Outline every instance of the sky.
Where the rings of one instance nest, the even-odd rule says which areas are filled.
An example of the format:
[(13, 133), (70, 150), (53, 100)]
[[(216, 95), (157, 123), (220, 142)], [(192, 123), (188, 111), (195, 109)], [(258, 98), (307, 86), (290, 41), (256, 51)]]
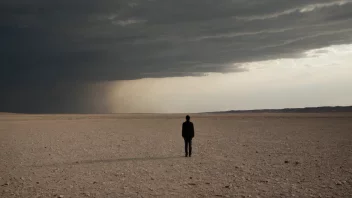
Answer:
[(45, 0), (1, 0), (0, 5), (0, 52), (1, 56), (0, 77), (0, 112), (41, 113), (188, 113), (232, 110), (351, 105), (352, 95), (352, 0), (136, 0), (63, 0), (59, 1)]

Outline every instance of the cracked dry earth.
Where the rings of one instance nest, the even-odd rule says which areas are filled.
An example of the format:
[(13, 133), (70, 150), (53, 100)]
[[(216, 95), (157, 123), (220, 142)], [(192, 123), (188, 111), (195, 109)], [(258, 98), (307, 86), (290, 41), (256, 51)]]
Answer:
[(44, 115), (0, 114), (0, 197), (58, 197), (62, 198), (75, 197), (340, 197), (352, 197), (352, 114), (337, 114), (213, 114), (191, 115), (196, 131), (193, 143), (193, 154), (191, 158), (184, 158), (183, 143), (181, 136), (181, 125), (184, 120), (184, 115), (115, 114), (105, 115)]

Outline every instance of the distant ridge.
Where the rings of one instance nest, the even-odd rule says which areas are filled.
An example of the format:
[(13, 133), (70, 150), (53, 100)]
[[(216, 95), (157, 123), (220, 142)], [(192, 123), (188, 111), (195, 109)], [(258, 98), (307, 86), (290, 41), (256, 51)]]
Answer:
[(321, 107), (312, 107), (298, 108), (294, 108), (274, 109), (267, 109), (247, 110), (231, 110), (227, 111), (209, 112), (205, 112), (208, 113), (322, 113), (341, 112), (352, 112), (352, 106), (325, 106)]

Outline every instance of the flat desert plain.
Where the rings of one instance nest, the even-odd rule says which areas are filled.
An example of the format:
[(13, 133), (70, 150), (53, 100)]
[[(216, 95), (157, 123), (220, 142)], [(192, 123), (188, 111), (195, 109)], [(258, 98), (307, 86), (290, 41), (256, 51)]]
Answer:
[(181, 134), (181, 127), (185, 114), (120, 114), (98, 115), (44, 115), (0, 114), (0, 197), (112, 197), (327, 197), (352, 197), (352, 114), (345, 113), (315, 114), (195, 114), (190, 117), (195, 126), (195, 137), (193, 141), (193, 154), (191, 158), (184, 157), (184, 144)]

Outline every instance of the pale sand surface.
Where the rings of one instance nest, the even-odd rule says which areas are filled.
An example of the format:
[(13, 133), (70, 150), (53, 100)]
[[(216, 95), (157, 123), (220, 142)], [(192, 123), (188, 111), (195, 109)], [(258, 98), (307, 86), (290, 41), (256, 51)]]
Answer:
[(44, 115), (0, 114), (0, 197), (166, 197), (352, 197), (352, 114), (207, 114), (191, 116), (196, 130), (193, 145), (193, 157), (184, 158), (183, 143), (181, 135), (181, 126), (185, 115), (155, 115), (151, 114), (103, 115)]

